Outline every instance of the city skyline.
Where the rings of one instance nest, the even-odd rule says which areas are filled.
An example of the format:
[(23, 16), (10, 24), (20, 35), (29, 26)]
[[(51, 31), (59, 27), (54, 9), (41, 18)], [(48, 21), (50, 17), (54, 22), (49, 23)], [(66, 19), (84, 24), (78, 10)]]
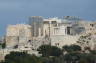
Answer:
[(55, 0), (40, 0), (42, 1), (38, 0), (15, 0), (17, 1), (13, 0), (1, 0), (0, 3), (0, 22), (1, 20), (0, 27), (0, 36), (4, 35), (6, 30), (7, 25), (10, 24), (24, 23), (25, 21), (27, 24), (28, 20), (28, 17), (31, 16), (40, 16), (47, 17), (51, 17), (58, 16), (56, 17), (69, 16), (78, 16), (86, 20), (96, 20), (95, 18), (96, 16), (96, 12), (95, 14), (96, 9), (95, 6), (96, 6), (95, 2), (96, 2), (95, 0), (71, 0), (73, 1), (67, 0), (57, 0), (59, 1)]

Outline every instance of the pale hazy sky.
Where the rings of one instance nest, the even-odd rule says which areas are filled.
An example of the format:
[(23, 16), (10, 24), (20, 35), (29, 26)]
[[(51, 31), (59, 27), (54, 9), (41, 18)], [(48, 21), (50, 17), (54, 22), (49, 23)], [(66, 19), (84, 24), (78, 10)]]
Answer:
[(96, 20), (96, 0), (0, 0), (0, 36), (5, 34), (6, 28), (8, 24), (12, 24), (23, 23), (28, 21), (28, 17), (31, 16), (38, 16), (49, 17), (58, 16), (56, 17), (69, 16), (79, 16), (84, 19), (89, 20)]

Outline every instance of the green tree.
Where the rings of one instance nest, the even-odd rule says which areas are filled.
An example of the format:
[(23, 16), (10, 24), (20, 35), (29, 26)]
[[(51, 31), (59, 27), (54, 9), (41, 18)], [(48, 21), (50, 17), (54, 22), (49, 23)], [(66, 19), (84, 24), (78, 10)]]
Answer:
[(90, 50), (90, 53), (96, 55), (96, 50)]
[(66, 45), (62, 47), (63, 49), (63, 51), (72, 52), (74, 52), (81, 51), (81, 47), (78, 45), (72, 44), (74, 45), (68, 45), (70, 46)]
[(59, 48), (55, 46), (45, 45), (43, 45), (39, 47), (38, 50), (40, 54), (43, 54), (41, 55), (45, 57), (54, 56), (58, 56), (62, 55), (62, 50)]
[(2, 46), (3, 50), (6, 46), (6, 43), (3, 43)]
[(96, 55), (89, 53), (82, 53), (81, 55), (80, 53), (80, 58), (79, 63), (96, 63)]
[(79, 53), (75, 52), (74, 53), (72, 52), (73, 53), (68, 53), (64, 55), (64, 61), (67, 63), (77, 63), (79, 61), (80, 57)]
[(38, 50), (40, 54), (42, 54), (43, 57), (48, 56), (50, 56), (51, 50), (51, 46), (49, 45), (44, 45), (40, 46), (37, 50)]
[(0, 43), (0, 46), (4, 49), (6, 47), (6, 43)]
[(11, 52), (11, 53), (5, 56), (5, 60), (4, 63), (42, 63), (42, 60), (38, 57), (34, 55), (30, 55), (24, 52)]

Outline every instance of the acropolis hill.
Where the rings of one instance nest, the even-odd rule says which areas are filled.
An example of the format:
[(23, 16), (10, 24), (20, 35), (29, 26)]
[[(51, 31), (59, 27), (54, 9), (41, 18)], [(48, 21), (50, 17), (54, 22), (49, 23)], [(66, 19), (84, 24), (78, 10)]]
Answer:
[(0, 53), (4, 55), (4, 57), (7, 53), (8, 54), (12, 51), (26, 51), (30, 54), (35, 54), (39, 55), (38, 54), (36, 51), (38, 47), (45, 44), (50, 45), (56, 46), (60, 48), (65, 45), (77, 44), (79, 43), (77, 43), (80, 37), (82, 36), (91, 34), (92, 35), (91, 37), (93, 38), (88, 46), (89, 46), (93, 49), (95, 49), (96, 44), (95, 40), (96, 38), (95, 34), (96, 36), (96, 22), (91, 21), (87, 21), (79, 18), (80, 17), (69, 16), (65, 16), (65, 17), (61, 19), (57, 17), (51, 18), (46, 18), (39, 16), (32, 16), (30, 17), (29, 18), (29, 23), (27, 24), (20, 24), (12, 25), (8, 25), (6, 32), (6, 35), (4, 39), (5, 39), (6, 47), (2, 52), (2, 48), (0, 52)]

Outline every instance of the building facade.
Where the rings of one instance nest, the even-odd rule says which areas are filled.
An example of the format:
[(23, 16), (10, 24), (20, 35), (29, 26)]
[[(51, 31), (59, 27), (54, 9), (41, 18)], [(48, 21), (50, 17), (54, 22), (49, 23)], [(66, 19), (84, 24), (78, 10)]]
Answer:
[(22, 45), (23, 46), (29, 42), (27, 41), (30, 41), (32, 37), (31, 34), (31, 26), (29, 25), (22, 24), (18, 24), (16, 25), (9, 25), (7, 29), (6, 38), (6, 43), (7, 47), (13, 47), (17, 45), (20, 46)]

